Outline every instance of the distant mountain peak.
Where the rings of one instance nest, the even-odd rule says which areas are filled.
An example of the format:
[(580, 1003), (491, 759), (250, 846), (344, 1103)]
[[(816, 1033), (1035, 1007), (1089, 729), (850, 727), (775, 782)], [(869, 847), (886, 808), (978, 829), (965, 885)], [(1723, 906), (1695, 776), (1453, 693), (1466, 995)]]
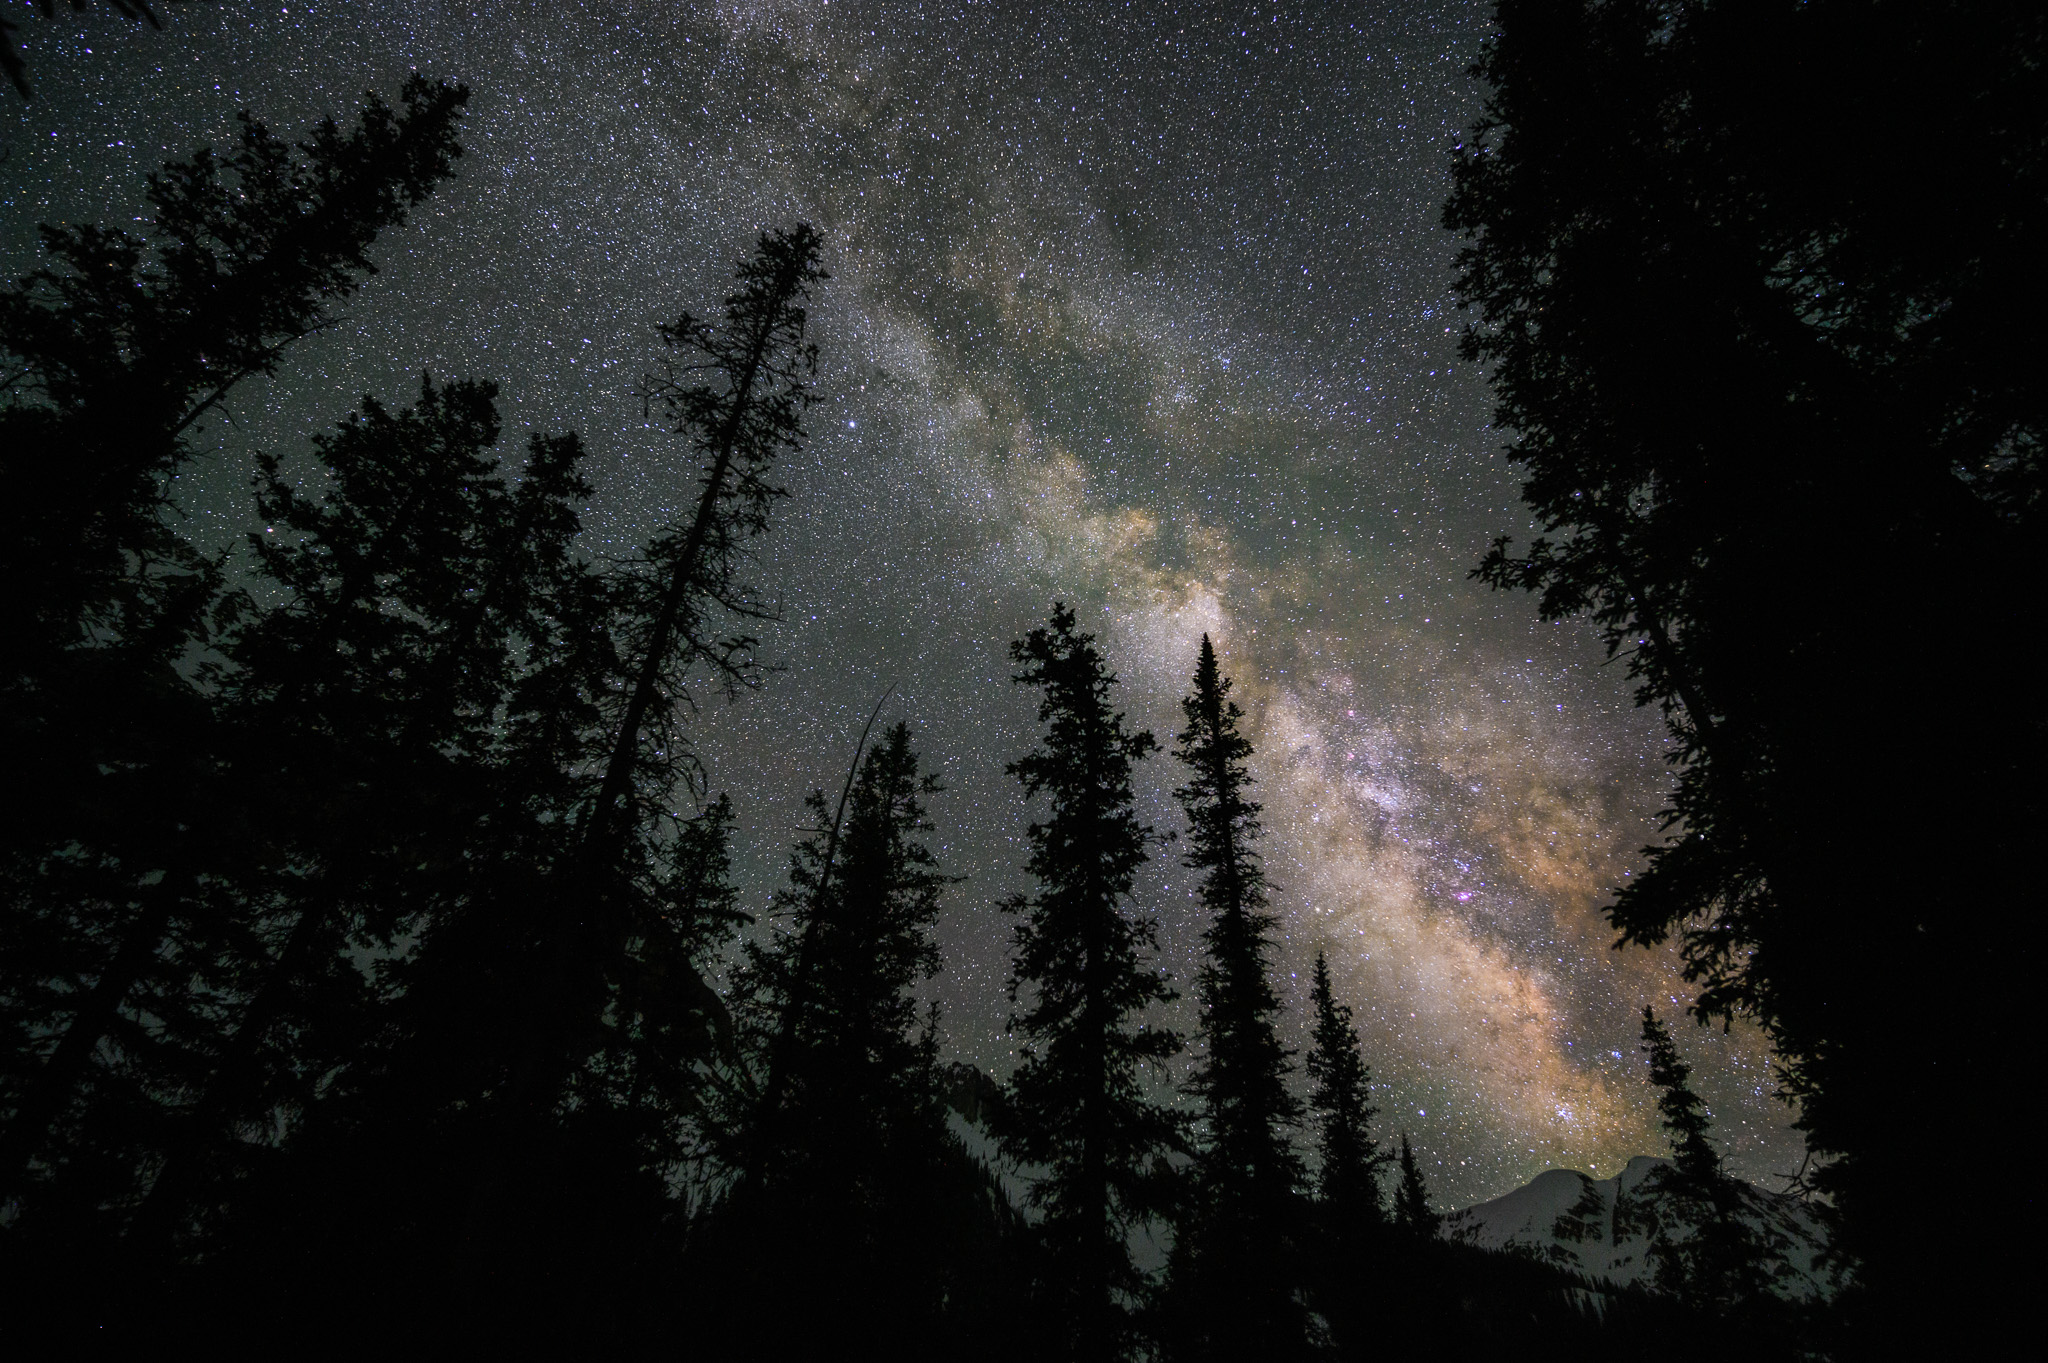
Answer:
[[(1687, 1238), (1693, 1229), (1662, 1188), (1671, 1161), (1653, 1156), (1636, 1156), (1616, 1176), (1601, 1181), (1576, 1170), (1551, 1169), (1511, 1193), (1446, 1216), (1442, 1234), (1454, 1242), (1524, 1255), (1595, 1280), (1626, 1286), (1654, 1287), (1650, 1249), (1663, 1237)], [(1832, 1296), (1839, 1283), (1822, 1260), (1827, 1236), (1810, 1212), (1797, 1201), (1744, 1183), (1745, 1218), (1783, 1246), (1786, 1269), (1775, 1290), (1791, 1300)]]

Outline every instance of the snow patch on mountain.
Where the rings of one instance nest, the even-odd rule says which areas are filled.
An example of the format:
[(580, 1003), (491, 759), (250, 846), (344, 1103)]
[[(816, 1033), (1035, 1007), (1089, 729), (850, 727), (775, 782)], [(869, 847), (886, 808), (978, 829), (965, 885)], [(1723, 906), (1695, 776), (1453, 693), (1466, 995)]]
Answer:
[[(1442, 1233), (1447, 1239), (1483, 1248), (1524, 1254), (1596, 1280), (1621, 1285), (1655, 1286), (1651, 1248), (1664, 1236), (1683, 1241), (1692, 1230), (1661, 1190), (1671, 1163), (1661, 1158), (1637, 1156), (1615, 1177), (1600, 1181), (1576, 1170), (1548, 1170), (1522, 1189), (1446, 1216)], [(1745, 1219), (1778, 1247), (1786, 1266), (1775, 1290), (1787, 1299), (1808, 1300), (1832, 1296), (1839, 1283), (1822, 1258), (1827, 1243), (1824, 1231), (1805, 1206), (1744, 1183)]]

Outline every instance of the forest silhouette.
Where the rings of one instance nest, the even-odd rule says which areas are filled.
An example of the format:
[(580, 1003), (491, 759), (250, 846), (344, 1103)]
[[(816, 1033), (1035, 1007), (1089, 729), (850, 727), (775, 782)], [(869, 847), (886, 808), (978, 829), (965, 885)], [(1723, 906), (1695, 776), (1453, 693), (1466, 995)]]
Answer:
[[(1963, 646), (2033, 629), (2022, 569), (2042, 508), (2040, 384), (1999, 324), (2040, 289), (2043, 21), (2021, 6), (1505, 4), (1482, 67), (1490, 103), (1455, 165), (1467, 355), (1488, 364), (1543, 539), (1497, 545), (1475, 575), (1594, 622), (1671, 728), (1678, 782), (1665, 838), (1611, 909), (1624, 944), (1681, 941), (1699, 1019), (1764, 1025), (1815, 1159), (1794, 1193), (1833, 1228), (1845, 1291), (1834, 1301), (1783, 1293), (1787, 1250), (1750, 1212), (1762, 1194), (1726, 1171), (1670, 1030), (1645, 1008), (1642, 1043), (1670, 1151), (1647, 1285), (1626, 1288), (1446, 1238), (1408, 1134), (1380, 1129), (1365, 1037), (1317, 956), (1303, 1056), (1285, 1046), (1253, 749), (1212, 641), (1202, 638), (1170, 750), (1119, 711), (1113, 662), (1064, 603), (1010, 649), (1040, 737), (1006, 764), (1031, 823), (1011, 942), (1012, 1074), (945, 1062), (945, 1019), (920, 991), (944, 968), (934, 929), (961, 881), (936, 856), (945, 790), (885, 695), (851, 755), (819, 754), (807, 828), (765, 922), (744, 913), (731, 869), (736, 808), (690, 742), (698, 705), (764, 686), (754, 629), (775, 613), (751, 550), (772, 529), (820, 367), (808, 311), (830, 283), (823, 236), (805, 223), (762, 231), (722, 301), (650, 328), (661, 349), (639, 395), (695, 495), (627, 559), (595, 561), (579, 544), (592, 491), (575, 432), (537, 433), (508, 458), (490, 380), (425, 376), (404, 407), (369, 398), (308, 443), (316, 480), (260, 458), (242, 547), (205, 551), (182, 532), (173, 490), (202, 422), (250, 378), (291, 382), (290, 353), (375, 271), (370, 250), (454, 174), (467, 88), (420, 78), (290, 142), (245, 112), (235, 146), (174, 161), (148, 180), (148, 228), (43, 227), (44, 265), (0, 292), (8, 397), (0, 412), (0, 714), (10, 750), (0, 857), (0, 1340), (211, 1341), (291, 1347), (638, 1347), (720, 1359), (861, 1353), (1090, 1359), (1354, 1359), (1397, 1351), (1585, 1358), (1863, 1357), (1993, 1329), (2020, 1268), (1941, 1251), (1981, 1235), (1981, 1206), (1928, 1194), (1926, 1113), (1996, 1132), (2035, 936), (2027, 871), (2043, 731), (2023, 670)], [(1175, 992), (1134, 878), (1162, 856), (1194, 872), (1205, 921), (1190, 1039), (1160, 1025)], [(1133, 773), (1171, 762), (1180, 829), (1140, 821)], [(1940, 206), (1888, 190), (1916, 175), (1946, 191)], [(1811, 141), (1846, 148), (1815, 175)]]

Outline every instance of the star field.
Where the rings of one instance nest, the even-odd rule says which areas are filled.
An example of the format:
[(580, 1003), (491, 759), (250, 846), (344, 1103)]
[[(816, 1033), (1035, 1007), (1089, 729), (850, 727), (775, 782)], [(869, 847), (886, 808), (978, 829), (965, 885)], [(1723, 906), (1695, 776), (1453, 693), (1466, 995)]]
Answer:
[[(374, 250), (383, 269), (333, 331), (297, 346), (278, 381), (240, 390), (211, 461), (180, 491), (195, 536), (226, 545), (248, 524), (247, 475), (256, 450), (294, 451), (368, 392), (403, 401), (422, 371), (499, 381), (511, 455), (528, 429), (579, 429), (593, 450), (590, 553), (620, 553), (692, 496), (676, 443), (642, 422), (632, 391), (655, 354), (654, 322), (713, 301), (759, 227), (806, 218), (825, 232), (833, 278), (815, 315), (824, 364), (809, 448), (786, 469), (790, 493), (757, 574), (784, 605), (763, 652), (784, 669), (732, 708), (707, 708), (694, 737), (741, 812), (741, 872), (757, 907), (779, 880), (807, 787), (830, 783), (884, 688), (950, 786), (932, 805), (947, 869), (966, 874), (944, 921), (946, 1035), (953, 1055), (1003, 1068), (1008, 923), (994, 905), (1018, 887), (1027, 809), (1002, 767), (1031, 744), (1033, 700), (1010, 682), (1005, 648), (1061, 598), (1077, 606), (1122, 674), (1131, 718), (1168, 736), (1203, 632), (1212, 634), (1249, 716), (1290, 998), (1305, 1002), (1308, 961), (1324, 948), (1364, 1031), (1386, 1133), (1409, 1130), (1442, 1206), (1494, 1196), (1558, 1164), (1609, 1176), (1629, 1155), (1662, 1151), (1635, 1029), (1645, 1002), (1674, 1017), (1685, 995), (1670, 954), (1614, 951), (1600, 908), (1652, 839), (1668, 778), (1663, 734), (1583, 628), (1539, 624), (1531, 600), (1490, 593), (1465, 577), (1495, 533), (1529, 534), (1483, 378), (1456, 359), (1449, 238), (1437, 224), (1452, 148), (1478, 108), (1468, 68), (1487, 29), (1485, 4), (1057, 5), (790, 0), (786, 3), (175, 7), (161, 33), (95, 14), (27, 24), (37, 101), (10, 110), (0, 175), (0, 262), (17, 275), (33, 262), (36, 221), (134, 219), (147, 170), (229, 133), (238, 106), (289, 132), (421, 69), (474, 87), (457, 179)], [(1735, 1170), (1759, 1178), (1795, 1167), (1799, 1149), (1755, 1034), (1678, 1029)], [(1166, 853), (1143, 880), (1176, 978), (1190, 981), (1201, 926), (1189, 875)], [(1154, 825), (1175, 828), (1172, 763), (1153, 761), (1141, 798)]]

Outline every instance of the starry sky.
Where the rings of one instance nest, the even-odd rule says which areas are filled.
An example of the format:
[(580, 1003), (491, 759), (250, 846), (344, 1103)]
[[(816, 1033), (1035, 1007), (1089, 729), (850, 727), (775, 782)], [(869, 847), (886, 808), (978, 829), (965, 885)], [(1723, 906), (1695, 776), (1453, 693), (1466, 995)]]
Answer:
[[(832, 783), (883, 690), (950, 787), (932, 803), (944, 863), (963, 875), (942, 925), (948, 1051), (1004, 1070), (1008, 924), (995, 904), (1020, 887), (1028, 808), (1002, 766), (1031, 745), (1035, 697), (1010, 683), (1006, 646), (1064, 599), (1101, 638), (1134, 723), (1171, 735), (1202, 633), (1213, 636), (1249, 717), (1288, 998), (1304, 1006), (1309, 962), (1324, 949), (1364, 1034), (1386, 1131), (1410, 1131), (1440, 1206), (1465, 1206), (1561, 1165), (1609, 1177), (1631, 1154), (1663, 1152), (1635, 1032), (1643, 1004), (1675, 1016), (1686, 996), (1669, 953), (1614, 952), (1601, 908), (1652, 839), (1669, 776), (1661, 727), (1581, 625), (1542, 625), (1527, 597), (1495, 595), (1466, 579), (1493, 534), (1529, 535), (1482, 375), (1457, 361), (1450, 237), (1437, 224), (1452, 152), (1481, 97), (1468, 70), (1490, 23), (1485, 3), (1145, 4), (834, 0), (686, 3), (308, 5), (172, 6), (161, 33), (96, 14), (26, 22), (36, 101), (9, 99), (0, 174), (0, 264), (12, 278), (34, 263), (36, 221), (131, 221), (146, 171), (203, 143), (226, 145), (239, 106), (289, 133), (421, 70), (473, 86), (458, 178), (374, 251), (383, 269), (331, 332), (299, 345), (276, 381), (244, 387), (180, 491), (195, 538), (228, 545), (248, 528), (253, 454), (294, 452), (367, 393), (403, 403), (423, 372), (498, 380), (512, 454), (528, 429), (579, 429), (593, 449), (590, 553), (621, 553), (689, 500), (691, 474), (674, 440), (643, 422), (632, 391), (656, 354), (654, 323), (715, 300), (760, 227), (808, 219), (825, 233), (833, 278), (814, 313), (824, 361), (809, 447), (785, 468), (791, 497), (760, 554), (759, 576), (784, 602), (764, 650), (782, 668), (759, 693), (703, 714), (695, 740), (740, 811), (739, 873), (758, 907), (780, 879), (808, 787)], [(1678, 1029), (1735, 1171), (1760, 1179), (1793, 1169), (1800, 1151), (1758, 1035)], [(1203, 920), (1171, 853), (1146, 868), (1139, 900), (1160, 917), (1166, 966), (1189, 982)], [(1173, 829), (1175, 765), (1161, 757), (1140, 778), (1146, 817)]]

